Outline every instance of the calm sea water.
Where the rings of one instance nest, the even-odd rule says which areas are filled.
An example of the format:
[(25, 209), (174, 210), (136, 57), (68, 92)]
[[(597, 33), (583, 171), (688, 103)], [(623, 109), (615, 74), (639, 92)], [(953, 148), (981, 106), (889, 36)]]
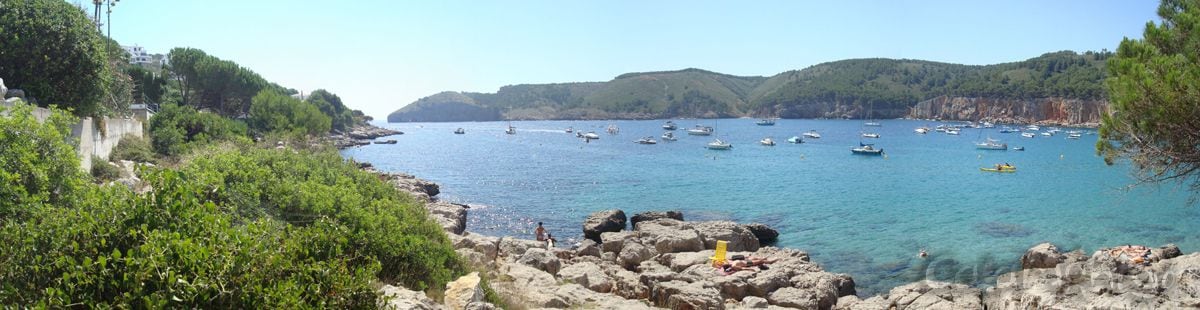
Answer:
[[(928, 278), (987, 285), (999, 274), (1020, 268), (1017, 261), (1026, 248), (1046, 240), (1065, 248), (1093, 251), (1100, 247), (1131, 243), (1153, 245), (1176, 243), (1186, 252), (1200, 250), (1200, 211), (1187, 203), (1187, 188), (1172, 186), (1124, 188), (1132, 182), (1128, 165), (1107, 166), (1094, 153), (1095, 134), (1069, 141), (1064, 132), (1052, 137), (1022, 138), (1017, 133), (1001, 134), (998, 129), (964, 129), (958, 137), (935, 132), (919, 135), (912, 129), (937, 122), (886, 119), (881, 127), (862, 127), (862, 120), (779, 120), (776, 126), (757, 126), (749, 119), (714, 120), (677, 120), (679, 141), (647, 146), (632, 141), (651, 134), (658, 141), (663, 121), (551, 121), (513, 122), (519, 134), (504, 135), (505, 122), (379, 124), (405, 132), (394, 145), (372, 145), (342, 151), (343, 156), (373, 163), (378, 169), (408, 173), (442, 184), (441, 199), (471, 204), (468, 229), (482, 234), (532, 236), (532, 227), (539, 220), (566, 245), (580, 239), (582, 219), (596, 210), (619, 208), (629, 215), (650, 210), (682, 210), (688, 220), (719, 219), (770, 224), (781, 232), (779, 245), (806, 250), (827, 270), (852, 274), (862, 295), (875, 294), (908, 282)], [(990, 136), (1027, 151), (976, 150), (973, 143)], [(862, 140), (885, 149), (886, 157), (855, 156), (848, 150)], [(687, 136), (684, 130), (698, 124), (718, 126), (714, 137)], [(785, 143), (785, 139), (815, 129), (824, 137), (799, 145)], [(603, 138), (587, 143), (563, 131), (567, 127), (599, 133)], [(1018, 173), (986, 173), (978, 168), (1004, 162), (1018, 166)], [(709, 151), (702, 146), (716, 137), (732, 142), (733, 150)], [(880, 139), (860, 139), (863, 129), (880, 133)], [(757, 140), (773, 136), (778, 146), (759, 146)], [(603, 133), (609, 123), (620, 127), (618, 136)], [(921, 247), (931, 254), (926, 260), (915, 257)], [(451, 133), (459, 126), (468, 132), (463, 136)]]

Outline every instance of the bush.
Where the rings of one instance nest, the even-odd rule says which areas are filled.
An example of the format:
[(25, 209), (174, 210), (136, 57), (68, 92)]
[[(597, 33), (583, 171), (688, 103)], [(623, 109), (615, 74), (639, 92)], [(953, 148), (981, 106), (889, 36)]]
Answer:
[(93, 155), (92, 157), (91, 175), (97, 182), (102, 183), (115, 180), (121, 178), (121, 169), (111, 164), (107, 161), (97, 156)]
[(250, 126), (258, 133), (287, 132), (297, 135), (316, 135), (329, 132), (331, 128), (331, 118), (323, 113), (318, 107), (310, 103), (301, 101), (271, 90), (263, 90), (252, 99), (249, 122)]
[(464, 273), (464, 267), (440, 227), (429, 220), (423, 207), (373, 175), (360, 171), (331, 151), (313, 153), (251, 148), (221, 149), (216, 145), (201, 149), (183, 161), (179, 170), (149, 168), (143, 175), (152, 192), (138, 196), (122, 186), (84, 185), (76, 200), (32, 210), (27, 220), (0, 221), (0, 304), (61, 308), (73, 305), (113, 305), (124, 308), (374, 308), (378, 299), (371, 283), (380, 280), (421, 290), (444, 287), (445, 283)]
[(148, 162), (153, 163), (155, 159), (153, 150), (149, 142), (144, 138), (128, 134), (121, 138), (116, 147), (113, 151), (110, 156), (113, 160), (127, 160), (137, 162)]
[(89, 116), (101, 111), (102, 107), (98, 105), (107, 95), (106, 88), (113, 76), (106, 62), (106, 47), (102, 37), (86, 14), (72, 4), (57, 0), (0, 1), (0, 32), (4, 38), (0, 42), (0, 73), (9, 87), (22, 89), (29, 95), (45, 103), (63, 103), (65, 108), (72, 109), (76, 115)]
[(34, 107), (21, 103), (17, 103), (7, 110), (0, 105), (0, 112), (8, 113), (8, 117), (0, 117), (0, 168), (0, 211), (0, 221), (14, 218), (19, 219), (36, 207), (45, 204), (61, 204), (72, 199), (72, 197), (84, 183), (75, 149), (69, 141), (71, 132), (69, 126), (76, 120), (63, 111), (52, 108), (51, 115), (43, 122), (38, 122), (32, 113)]
[(164, 104), (161, 109), (150, 121), (150, 133), (152, 146), (156, 153), (168, 156), (174, 156), (182, 154), (195, 146), (212, 142), (245, 139), (247, 131), (245, 125), (225, 118), (213, 113), (200, 112), (189, 106), (181, 106), (170, 104)]

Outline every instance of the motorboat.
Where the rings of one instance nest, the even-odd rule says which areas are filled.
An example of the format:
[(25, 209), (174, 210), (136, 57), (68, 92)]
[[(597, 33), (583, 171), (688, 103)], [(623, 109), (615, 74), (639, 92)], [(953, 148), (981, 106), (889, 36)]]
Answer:
[(1026, 149), (1023, 146), (1021, 147), (1013, 147), (1012, 150), (1017, 151), (1023, 151)]
[(677, 130), (678, 127), (677, 126), (673, 121), (668, 121), (662, 125), (662, 129), (667, 130), (672, 130), (670, 131)]
[(927, 134), (930, 130), (930, 128), (926, 127), (921, 127), (917, 128), (913, 131), (919, 134)]
[(465, 130), (462, 128), (457, 128), (454, 132), (454, 134), (465, 134)]
[(976, 143), (976, 148), (986, 150), (1007, 150), (1008, 148), (1007, 144), (995, 139), (988, 138), (985, 142)]
[(1006, 127), (1002, 127), (999, 132), (1002, 133), (1010, 133), (1019, 132), (1019, 130), (1010, 127), (1004, 126)]
[(1080, 139), (1082, 135), (1079, 133), (1071, 133), (1066, 137), (1069, 139)]
[(714, 130), (713, 127), (698, 125), (695, 127), (686, 131), (690, 135), (704, 136), (708, 136), (712, 134)]
[(1021, 133), (1021, 136), (1027, 138), (1034, 138), (1036, 135), (1034, 133), (1028, 132), (1025, 132)]
[(635, 143), (642, 144), (655, 144), (658, 142), (654, 140), (652, 136), (648, 136), (646, 137), (645, 137), (635, 141)]
[(852, 154), (863, 155), (868, 155), (875, 156), (882, 155), (883, 149), (879, 148), (875, 148), (872, 144), (865, 144), (860, 142), (860, 147), (851, 148)]
[(817, 132), (815, 130), (811, 130), (802, 134), (803, 136), (808, 138), (817, 139), (821, 138), (821, 135)]
[(568, 127), (565, 131), (567, 133), (573, 133), (574, 131), (572, 127)]
[(1036, 125), (1028, 125), (1026, 128), (1026, 130), (1033, 131), (1039, 131), (1040, 129), (1040, 127)]
[(877, 122), (865, 122), (867, 123), (862, 124), (867, 127), (880, 127), (882, 126), (881, 123)]
[(661, 137), (662, 140), (665, 141), (675, 141), (678, 139), (674, 136), (673, 132), (667, 131), (669, 132), (664, 132), (664, 133)]
[(980, 170), (984, 172), (989, 172), (1010, 173), (1014, 173), (1018, 170), (1016, 167), (1008, 164), (998, 164), (993, 167), (981, 167)]
[(862, 137), (867, 138), (879, 138), (880, 136), (879, 134), (875, 133), (862, 133)]
[(761, 140), (760, 139), (760, 144), (766, 146), (775, 146), (776, 144), (773, 139), (768, 137)]
[(755, 123), (757, 124), (755, 125), (762, 126), (774, 126), (775, 124), (775, 120), (773, 119), (761, 119)]
[(396, 144), (397, 142), (397, 141), (393, 139), (388, 139), (390, 140), (382, 140), (374, 141), (374, 144)]
[(732, 144), (728, 143), (719, 139), (717, 139), (712, 142), (708, 143), (705, 147), (712, 150), (729, 150), (732, 148)]
[(600, 135), (594, 132), (590, 131), (581, 135), (580, 136), (580, 137), (585, 139), (590, 140), (600, 139)]
[(984, 121), (982, 124), (982, 128), (994, 128), (995, 126), (993, 123)]
[(956, 128), (950, 128), (945, 131), (946, 134), (951, 135), (960, 135), (960, 130)]
[(799, 144), (804, 143), (803, 139), (801, 137), (797, 136), (794, 136), (786, 140), (788, 143)]
[(1044, 136), (1049, 137), (1053, 136), (1054, 133), (1050, 132), (1042, 132), (1041, 135)]
[(948, 127), (943, 124), (943, 125), (940, 125), (936, 126), (934, 130), (937, 132), (946, 132)]
[(505, 131), (505, 133), (511, 135), (515, 135), (516, 133), (516, 128), (510, 125)]

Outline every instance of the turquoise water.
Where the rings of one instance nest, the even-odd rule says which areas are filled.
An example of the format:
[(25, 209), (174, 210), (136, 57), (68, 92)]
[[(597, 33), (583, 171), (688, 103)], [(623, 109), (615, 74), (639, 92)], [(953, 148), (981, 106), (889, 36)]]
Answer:
[[(394, 145), (372, 145), (342, 151), (343, 156), (369, 162), (382, 170), (408, 173), (442, 184), (442, 199), (475, 205), (469, 214), (469, 230), (485, 234), (530, 236), (534, 223), (542, 220), (550, 231), (570, 245), (581, 237), (581, 222), (591, 211), (618, 208), (630, 215), (647, 210), (682, 210), (688, 220), (719, 219), (770, 224), (781, 232), (779, 245), (806, 250), (827, 270), (852, 274), (862, 295), (873, 294), (926, 277), (975, 284), (995, 283), (993, 276), (1019, 268), (1017, 260), (1028, 247), (1046, 240), (1068, 249), (1093, 251), (1100, 247), (1129, 243), (1152, 245), (1177, 243), (1186, 253), (1200, 249), (1200, 213), (1187, 202), (1187, 188), (1167, 185), (1124, 189), (1133, 182), (1128, 165), (1107, 166), (1094, 153), (1095, 134), (1068, 141), (1065, 132), (1053, 137), (1022, 138), (1017, 133), (1001, 134), (998, 129), (964, 129), (958, 137), (935, 132), (920, 136), (912, 129), (935, 122), (885, 119), (881, 128), (868, 128), (882, 135), (879, 139), (860, 139), (862, 120), (779, 120), (776, 126), (756, 126), (751, 118), (717, 120), (677, 120), (679, 141), (647, 145), (634, 144), (635, 139), (652, 134), (659, 141), (661, 121), (552, 121), (514, 122), (518, 135), (504, 135), (505, 122), (379, 124), (405, 132)], [(717, 125), (716, 136), (735, 144), (730, 151), (712, 151), (702, 147), (715, 137), (688, 136), (683, 130), (697, 124)], [(1006, 141), (1010, 147), (1025, 146), (1026, 152), (975, 150), (973, 143), (989, 136)], [(885, 149), (886, 157), (854, 156), (848, 151), (862, 140)], [(800, 145), (786, 143), (785, 139), (813, 128), (824, 137)], [(1018, 167), (1018, 173), (985, 173), (978, 168), (1006, 161)], [(603, 138), (586, 143), (563, 131), (567, 127), (600, 133)], [(772, 135), (779, 145), (771, 147), (757, 145), (757, 140)], [(603, 133), (609, 123), (621, 127), (619, 136)], [(915, 257), (921, 247), (931, 254), (926, 260)], [(466, 135), (451, 134), (458, 126), (466, 129)]]

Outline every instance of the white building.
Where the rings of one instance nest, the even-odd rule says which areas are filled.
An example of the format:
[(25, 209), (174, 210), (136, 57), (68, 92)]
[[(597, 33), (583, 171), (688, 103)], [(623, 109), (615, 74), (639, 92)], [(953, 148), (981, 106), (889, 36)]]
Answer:
[(151, 64), (153, 61), (153, 56), (145, 51), (144, 47), (133, 45), (135, 46), (122, 46), (130, 57), (130, 64)]

